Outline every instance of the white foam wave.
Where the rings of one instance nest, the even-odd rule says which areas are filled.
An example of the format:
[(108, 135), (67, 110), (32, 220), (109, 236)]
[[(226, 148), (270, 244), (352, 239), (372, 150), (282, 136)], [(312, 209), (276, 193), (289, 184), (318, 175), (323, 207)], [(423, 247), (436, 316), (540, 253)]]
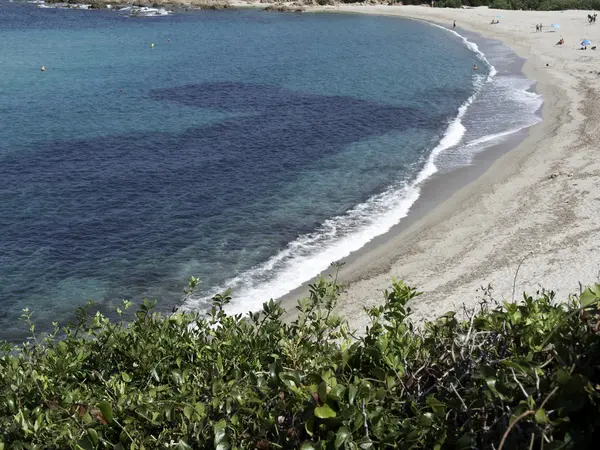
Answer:
[(474, 93), (459, 109), (458, 116), (450, 123), (438, 145), (433, 149), (424, 167), (418, 175), (416, 179), (416, 183), (419, 184), (437, 172), (437, 166), (435, 165), (435, 161), (439, 154), (446, 150), (459, 144), (466, 130), (461, 120), (466, 112), (469, 105), (471, 105), (477, 93)]
[[(474, 76), (475, 92), (459, 109), (457, 116), (451, 121), (438, 145), (433, 149), (424, 166), (412, 182), (392, 187), (360, 204), (343, 215), (325, 221), (315, 232), (298, 237), (283, 250), (265, 262), (226, 282), (224, 286), (232, 288), (234, 301), (228, 308), (228, 312), (234, 314), (260, 309), (262, 303), (270, 298), (278, 298), (290, 292), (328, 267), (330, 263), (346, 257), (352, 252), (361, 248), (374, 238), (388, 231), (408, 214), (409, 210), (419, 197), (422, 183), (437, 171), (435, 161), (439, 154), (461, 142), (465, 132), (465, 128), (461, 121), (468, 108), (473, 102), (483, 84), (492, 80), (496, 71), (476, 45), (452, 30), (447, 30), (458, 36), (489, 68), (490, 72), (486, 79), (478, 75)], [(211, 296), (225, 288), (221, 287), (200, 298), (189, 297), (185, 300), (183, 308), (190, 310), (198, 309), (206, 305)]]
[[(357, 206), (343, 215), (327, 220), (315, 232), (301, 236), (291, 243), (282, 251), (264, 263), (230, 280), (225, 285), (233, 288), (235, 302), (229, 306), (228, 312), (235, 314), (258, 309), (266, 299), (281, 297), (327, 268), (330, 262), (339, 260), (362, 247), (373, 238), (386, 232), (406, 215), (419, 196), (420, 189), (413, 185), (406, 185), (398, 189), (391, 189), (370, 199), (366, 202)], [(196, 309), (207, 303), (209, 296), (197, 299), (188, 298), (183, 306), (187, 309)]]
[(440, 28), (453, 34), (463, 41), (464, 45), (476, 54), (489, 68), (489, 72), (488, 76), (487, 81), (491, 81), (493, 77), (497, 74), (495, 67), (488, 61), (484, 53), (480, 51), (480, 50), (476, 43), (470, 41), (466, 38), (455, 31), (447, 28), (443, 26), (428, 22), (431, 25)]
[(515, 133), (525, 128), (529, 127), (529, 125), (524, 125), (526, 126), (516, 128), (503, 132), (487, 135), (471, 141), (466, 144), (465, 143), (465, 147), (477, 147), (490, 142), (500, 140), (500, 139)]
[[(425, 166), (418, 176), (415, 182), (420, 183), (433, 175), (438, 170), (435, 164), (435, 161), (440, 153), (459, 144), (463, 137), (466, 130), (462, 122), (462, 120), (469, 106), (473, 103), (483, 84), (480, 77), (475, 77), (475, 92), (459, 109), (456, 118), (450, 123), (439, 144), (433, 149)], [(460, 38), (466, 46), (478, 56), (489, 68), (488, 78), (484, 82), (491, 82), (497, 72), (494, 66), (488, 61), (483, 52), (480, 51), (477, 45), (455, 31), (436, 24), (430, 24), (436, 27), (440, 28), (453, 34)]]

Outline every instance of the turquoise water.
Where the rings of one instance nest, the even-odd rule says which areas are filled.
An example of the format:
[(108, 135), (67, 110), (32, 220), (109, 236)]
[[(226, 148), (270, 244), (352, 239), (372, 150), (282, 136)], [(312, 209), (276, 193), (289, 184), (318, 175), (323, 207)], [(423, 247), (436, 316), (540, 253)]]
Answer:
[(205, 297), (227, 285), (234, 287), (235, 309), (246, 310), (269, 298), (285, 293), (397, 222), (419, 194), (414, 182), (433, 173), (431, 156), (447, 133), (462, 106), (485, 84), (491, 69), (463, 40), (443, 29), (394, 18), (315, 14), (294, 15), (246, 11), (178, 13), (160, 18), (128, 18), (114, 12), (39, 9), (31, 5), (0, 3), (0, 210), (0, 339), (20, 339), (25, 328), (15, 320), (26, 305), (33, 310), (40, 326), (69, 319), (74, 307), (92, 298), (107, 312), (123, 299), (158, 298), (164, 310), (180, 304), (188, 275), (204, 280), (197, 298), (186, 303), (188, 308), (202, 308)]

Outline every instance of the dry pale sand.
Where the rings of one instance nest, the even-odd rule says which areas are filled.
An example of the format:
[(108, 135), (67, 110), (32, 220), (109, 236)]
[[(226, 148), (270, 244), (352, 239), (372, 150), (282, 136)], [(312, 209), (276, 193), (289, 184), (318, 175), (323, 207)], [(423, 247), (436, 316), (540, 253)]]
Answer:
[[(421, 289), (425, 293), (414, 302), (415, 319), (426, 318), (431, 319), (451, 309), (476, 306), (481, 297), (481, 286), (491, 285), (496, 300), (511, 300), (517, 267), (524, 258), (516, 279), (517, 299), (524, 290), (533, 293), (541, 287), (554, 290), (561, 299), (579, 290), (579, 282), (586, 284), (597, 282), (600, 269), (600, 114), (600, 50), (579, 51), (579, 43), (584, 37), (600, 44), (600, 25), (588, 25), (585, 11), (544, 12), (496, 11), (483, 8), (453, 10), (413, 6), (340, 6), (321, 10), (395, 15), (449, 24), (456, 19), (458, 31), (462, 28), (502, 42), (527, 60), (524, 70), (527, 75), (538, 82), (536, 90), (544, 96), (543, 121), (529, 130), (529, 135), (522, 144), (499, 159), (479, 178), (460, 190), (434, 210), (402, 232), (388, 234), (383, 244), (350, 260), (341, 271), (341, 280), (349, 285), (341, 303), (342, 312), (360, 328), (366, 319), (362, 307), (381, 302), (383, 289), (390, 285), (392, 277), (400, 278)], [(497, 13), (504, 16), (498, 25), (488, 24)], [(535, 33), (535, 23), (544, 23), (544, 33)], [(549, 32), (551, 22), (562, 26), (557, 32)], [(554, 46), (561, 36), (565, 39), (565, 46)]]

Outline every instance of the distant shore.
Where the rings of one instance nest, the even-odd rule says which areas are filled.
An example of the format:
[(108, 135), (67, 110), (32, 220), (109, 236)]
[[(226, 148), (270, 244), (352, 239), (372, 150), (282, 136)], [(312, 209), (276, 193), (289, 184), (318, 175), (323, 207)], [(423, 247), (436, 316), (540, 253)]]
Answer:
[[(46, 4), (63, 4), (67, 6), (76, 8), (80, 5), (87, 5), (92, 7), (89, 9), (98, 9), (107, 7), (118, 8), (131, 6), (153, 8), (163, 8), (175, 10), (197, 9), (212, 10), (217, 10), (233, 8), (261, 8), (267, 10), (279, 12), (293, 12), (316, 11), (322, 8), (337, 8), (338, 2), (335, 0), (327, 0), (327, 4), (319, 5), (317, 1), (311, 0), (278, 1), (274, 0), (82, 0), (75, 2), (67, 0), (44, 0)], [(378, 1), (374, 0), (369, 6), (378, 5), (387, 5), (388, 1), (384, 0)], [(352, 5), (364, 5), (358, 2)], [(41, 4), (41, 0), (34, 1)]]

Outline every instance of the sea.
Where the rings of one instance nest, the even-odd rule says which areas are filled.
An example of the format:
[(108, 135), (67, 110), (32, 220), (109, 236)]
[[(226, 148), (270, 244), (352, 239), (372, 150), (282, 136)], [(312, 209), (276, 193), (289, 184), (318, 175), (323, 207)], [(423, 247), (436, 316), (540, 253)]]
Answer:
[[(258, 10), (184, 11), (148, 18), (111, 10), (93, 11), (41, 8), (37, 4), (0, 1), (0, 339), (19, 342), (29, 334), (19, 317), (27, 306), (41, 332), (73, 319), (75, 309), (92, 299), (103, 313), (111, 315), (122, 300), (158, 299), (158, 310), (169, 311), (176, 307), (202, 312), (212, 295), (230, 288), (233, 299), (228, 311), (238, 313), (259, 309), (264, 301), (284, 295), (402, 221), (420, 195), (421, 187), (432, 177), (472, 164), (475, 156), (510, 135), (539, 122), (542, 99), (521, 71), (523, 62), (503, 45), (438, 26), (393, 17), (314, 13), (271, 13)], [(203, 281), (190, 298), (183, 294), (190, 275)]]

